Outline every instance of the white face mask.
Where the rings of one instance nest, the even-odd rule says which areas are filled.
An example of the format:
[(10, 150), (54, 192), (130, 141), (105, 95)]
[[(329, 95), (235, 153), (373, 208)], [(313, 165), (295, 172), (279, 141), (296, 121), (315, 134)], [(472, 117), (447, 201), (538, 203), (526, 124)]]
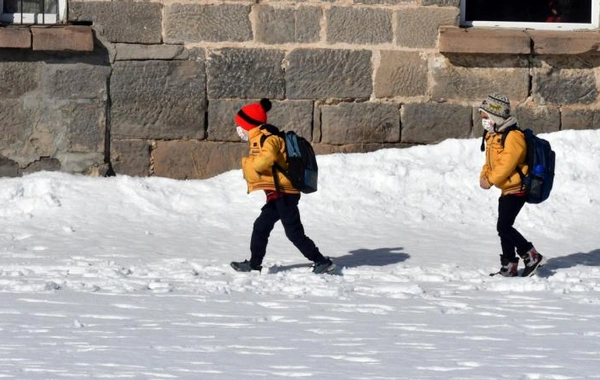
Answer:
[(482, 119), (481, 122), (484, 129), (490, 133), (494, 133), (494, 125), (495, 125), (493, 121), (489, 119)]
[(249, 139), (247, 132), (240, 126), (236, 126), (236, 131), (241, 140), (247, 142)]

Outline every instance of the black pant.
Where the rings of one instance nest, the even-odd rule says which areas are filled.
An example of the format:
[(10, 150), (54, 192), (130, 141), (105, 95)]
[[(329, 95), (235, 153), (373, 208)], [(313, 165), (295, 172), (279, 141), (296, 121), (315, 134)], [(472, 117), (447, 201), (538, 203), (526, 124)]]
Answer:
[(513, 226), (515, 220), (525, 203), (525, 196), (511, 195), (500, 196), (499, 200), (498, 215), (497, 230), (500, 238), (502, 250), (502, 256), (510, 261), (516, 259), (515, 250), (521, 256), (533, 247), (532, 243), (528, 242)]
[(269, 236), (276, 222), (281, 220), (286, 236), (300, 251), (307, 259), (317, 263), (325, 259), (324, 258), (312, 240), (306, 236), (300, 218), (298, 203), (300, 199), (300, 194), (286, 194), (279, 198), (269, 202), (262, 207), (260, 214), (254, 223), (250, 246), (251, 254), (251, 265), (254, 267), (261, 265), (265, 254)]

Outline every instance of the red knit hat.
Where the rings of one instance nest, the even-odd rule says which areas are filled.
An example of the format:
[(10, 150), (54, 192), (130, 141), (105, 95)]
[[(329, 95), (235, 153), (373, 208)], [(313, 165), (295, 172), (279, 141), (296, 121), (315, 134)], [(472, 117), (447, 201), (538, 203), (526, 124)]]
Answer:
[(267, 122), (267, 113), (271, 108), (272, 104), (270, 100), (264, 98), (258, 103), (254, 103), (244, 106), (237, 114), (235, 118), (235, 123), (239, 126), (248, 131), (258, 126)]

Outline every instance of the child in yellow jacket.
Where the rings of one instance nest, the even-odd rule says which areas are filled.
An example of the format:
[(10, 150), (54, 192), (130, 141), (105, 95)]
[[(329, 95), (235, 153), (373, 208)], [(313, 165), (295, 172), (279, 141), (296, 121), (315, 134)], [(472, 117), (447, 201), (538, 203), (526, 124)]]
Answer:
[(501, 190), (501, 195), (499, 199), (497, 229), (500, 238), (502, 253), (500, 257), (501, 269), (497, 274), (507, 277), (513, 277), (518, 276), (518, 269), (519, 257), (523, 259), (525, 266), (521, 276), (530, 277), (544, 264), (545, 258), (534, 248), (533, 244), (525, 239), (513, 226), (517, 216), (526, 202), (525, 192), (523, 190), (521, 175), (517, 171), (518, 166), (526, 176), (529, 169), (526, 163), (527, 146), (524, 134), (518, 130), (508, 133), (517, 127), (517, 119), (510, 114), (510, 103), (508, 97), (498, 94), (491, 94), (484, 99), (479, 109), (486, 143), (486, 159), (480, 174), (480, 187), (487, 190), (494, 186)]
[(239, 272), (261, 271), (269, 236), (276, 222), (281, 221), (287, 238), (295, 245), (306, 258), (314, 263), (313, 268), (313, 273), (331, 273), (336, 267), (330, 258), (324, 257), (311, 239), (305, 235), (304, 228), (301, 222), (298, 204), (300, 197), (300, 191), (294, 188), (288, 178), (279, 170), (272, 170), (275, 164), (287, 171), (285, 143), (283, 138), (270, 132), (268, 128), (261, 128), (267, 121), (267, 112), (271, 109), (272, 105), (268, 99), (261, 99), (259, 103), (254, 103), (244, 106), (235, 116), (236, 130), (241, 139), (249, 142), (249, 156), (242, 158), (242, 164), (243, 174), (248, 186), (248, 191), (263, 190), (266, 195), (266, 204), (262, 207), (260, 215), (254, 222), (250, 245), (251, 256), (249, 260), (231, 263), (232, 268)]

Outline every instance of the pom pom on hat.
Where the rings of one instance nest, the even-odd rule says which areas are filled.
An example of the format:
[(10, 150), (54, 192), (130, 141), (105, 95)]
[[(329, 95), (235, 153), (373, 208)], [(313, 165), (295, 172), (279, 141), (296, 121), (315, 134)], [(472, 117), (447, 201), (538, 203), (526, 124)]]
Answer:
[(491, 94), (486, 97), (483, 101), (478, 111), (482, 111), (488, 114), (489, 117), (498, 125), (502, 124), (504, 121), (510, 117), (510, 101), (506, 96), (498, 94)]
[(257, 103), (248, 104), (240, 109), (235, 118), (235, 123), (239, 126), (248, 131), (254, 128), (267, 122), (267, 112), (271, 109), (272, 105), (271, 100), (264, 98)]

